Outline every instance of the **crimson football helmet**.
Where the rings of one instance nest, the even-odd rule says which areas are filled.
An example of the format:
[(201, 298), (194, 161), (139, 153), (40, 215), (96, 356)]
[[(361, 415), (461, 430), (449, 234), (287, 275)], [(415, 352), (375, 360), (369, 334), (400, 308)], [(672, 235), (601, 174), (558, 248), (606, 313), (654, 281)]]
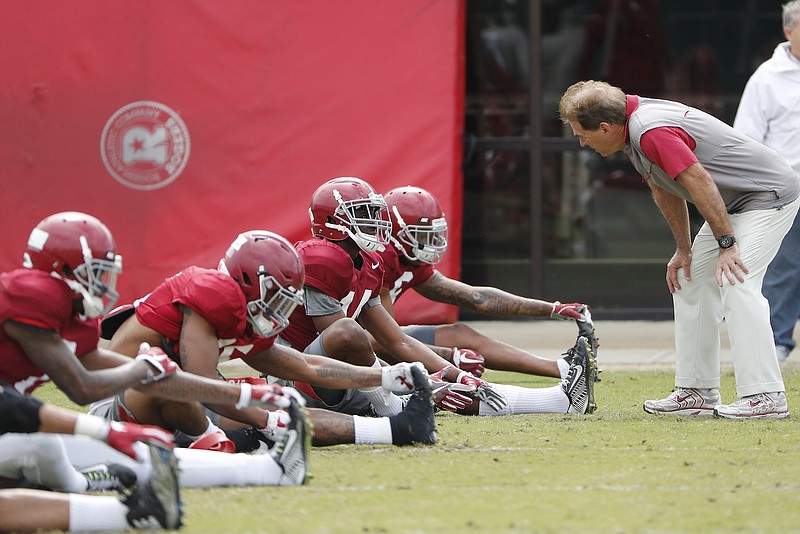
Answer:
[(240, 234), (231, 245), (219, 263), (218, 270), (231, 276), (243, 291), (247, 304), (248, 319), (257, 333), (265, 337), (275, 336), (288, 325), (290, 316), (298, 304), (302, 304), (302, 289), (305, 277), (305, 268), (300, 256), (291, 244), (281, 236), (270, 231), (255, 230)]
[(434, 265), (441, 262), (447, 247), (447, 224), (444, 213), (437, 199), (429, 192), (421, 188), (410, 186), (406, 186), (391, 190), (384, 196), (389, 208), (392, 226), (392, 234), (391, 241), (400, 252), (408, 259), (414, 261), (420, 261)]
[(340, 241), (349, 237), (353, 239), (361, 249), (370, 252), (384, 250), (384, 245), (389, 243), (391, 228), (386, 202), (382, 196), (376, 193), (370, 184), (358, 178), (352, 177), (340, 177), (328, 181), (317, 189), (312, 196), (309, 212), (312, 225), (312, 234), (335, 241)]
[(114, 239), (108, 228), (93, 216), (78, 212), (62, 212), (50, 216), (41, 221), (31, 232), (23, 259), (24, 267), (50, 272), (65, 281), (75, 293), (82, 297), (84, 313), (87, 317), (94, 318), (106, 313), (113, 307), (119, 297), (116, 288), (117, 275), (122, 272), (122, 257), (115, 252), (116, 247)]

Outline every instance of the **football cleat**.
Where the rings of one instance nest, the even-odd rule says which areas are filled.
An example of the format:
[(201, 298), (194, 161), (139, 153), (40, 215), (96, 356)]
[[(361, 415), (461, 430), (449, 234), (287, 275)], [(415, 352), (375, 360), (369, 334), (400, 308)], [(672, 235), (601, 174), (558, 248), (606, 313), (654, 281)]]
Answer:
[(134, 471), (126, 466), (118, 464), (99, 464), (79, 470), (88, 481), (87, 491), (117, 491), (121, 492), (133, 486), (137, 480), (137, 476)]
[(132, 493), (124, 497), (122, 501), (128, 508), (127, 521), (133, 528), (142, 529), (179, 529), (182, 525), (183, 512), (179, 489), (177, 461), (172, 449), (151, 440), (148, 444), (153, 471), (150, 480), (137, 486)]
[(567, 413), (588, 414), (593, 414), (597, 407), (594, 395), (594, 385), (596, 381), (597, 369), (596, 361), (593, 355), (587, 338), (579, 336), (575, 346), (567, 352), (572, 362), (566, 378), (562, 379), (561, 386), (569, 400), (569, 407)]
[(718, 389), (711, 389), (705, 394), (698, 389), (690, 388), (679, 388), (666, 398), (659, 400), (649, 400), (645, 401), (643, 408), (645, 412), (652, 414), (684, 415), (693, 416), (709, 416), (713, 414), (714, 408), (720, 404), (721, 400)]
[(781, 392), (775, 393), (761, 393), (744, 397), (728, 405), (719, 405), (714, 408), (713, 412), (714, 416), (732, 419), (767, 418), (785, 418), (789, 416), (788, 406), (785, 394)]
[(392, 433), (392, 441), (394, 445), (408, 445), (417, 443), (424, 444), (433, 444), (437, 441), (436, 425), (434, 419), (434, 409), (430, 384), (425, 375), (417, 366), (412, 366), (411, 371), (416, 389), (409, 397), (402, 412), (390, 417), (390, 425)]
[(307, 480), (311, 476), (308, 470), (308, 452), (312, 441), (313, 427), (307, 418), (305, 410), (296, 399), (292, 399), (288, 410), (289, 420), (285, 432), (274, 448), (271, 453), (283, 470), (283, 474), (280, 479), (279, 485), (286, 486), (297, 486), (305, 484)]
[[(588, 341), (593, 355), (596, 360), (598, 357), (598, 351), (599, 343), (591, 316), (591, 311), (585, 307), (580, 310), (584, 316), (584, 320), (575, 320), (579, 331), (578, 336), (586, 337)], [(599, 374), (603, 372), (598, 367), (596, 377), (597, 382), (601, 381)], [(571, 359), (568, 357), (564, 359), (571, 364)]]

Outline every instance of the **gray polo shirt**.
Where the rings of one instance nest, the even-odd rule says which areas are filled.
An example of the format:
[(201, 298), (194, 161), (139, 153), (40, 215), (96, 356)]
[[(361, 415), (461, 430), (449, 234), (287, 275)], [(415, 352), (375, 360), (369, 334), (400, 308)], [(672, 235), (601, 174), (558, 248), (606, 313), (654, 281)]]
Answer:
[(693, 138), (697, 145), (694, 152), (700, 164), (709, 172), (718, 188), (729, 213), (736, 213), (764, 209), (778, 208), (791, 202), (800, 196), (800, 178), (790, 166), (773, 150), (743, 134), (720, 120), (702, 111), (677, 102), (639, 97), (639, 107), (632, 112), (628, 120), (629, 141), (624, 150), (639, 173), (643, 176), (653, 180), (656, 185), (691, 203), (689, 192), (648, 158), (643, 152), (640, 145), (642, 135), (651, 129), (664, 126), (681, 128)]

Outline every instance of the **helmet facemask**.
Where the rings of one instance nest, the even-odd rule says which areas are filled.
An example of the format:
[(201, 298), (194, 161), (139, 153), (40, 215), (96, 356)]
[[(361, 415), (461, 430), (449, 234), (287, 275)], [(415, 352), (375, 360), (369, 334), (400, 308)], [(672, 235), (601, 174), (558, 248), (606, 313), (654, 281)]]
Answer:
[(262, 267), (258, 273), (261, 298), (247, 303), (247, 310), (248, 320), (259, 335), (266, 337), (277, 335), (289, 325), (289, 319), (295, 308), (302, 303), (303, 292), (291, 286), (284, 287)]
[(83, 297), (84, 315), (90, 318), (96, 318), (109, 312), (118, 300), (119, 295), (116, 289), (117, 276), (122, 272), (122, 257), (113, 253), (113, 260), (94, 258), (85, 236), (79, 237), (83, 255), (85, 261), (72, 270), (73, 279), (63, 278), (72, 289)]
[(391, 232), (391, 222), (388, 216), (388, 208), (382, 195), (375, 193), (370, 193), (368, 198), (345, 201), (338, 190), (334, 189), (333, 193), (338, 205), (334, 213), (334, 220), (341, 224), (326, 223), (327, 227), (343, 232), (353, 239), (362, 250), (369, 252), (383, 251), (390, 238)]
[(433, 265), (440, 263), (447, 249), (447, 223), (444, 217), (431, 220), (429, 224), (410, 225), (405, 223), (396, 206), (392, 206), (393, 213), (400, 227), (396, 232), (396, 236), (392, 240), (405, 257), (412, 261), (419, 261)]

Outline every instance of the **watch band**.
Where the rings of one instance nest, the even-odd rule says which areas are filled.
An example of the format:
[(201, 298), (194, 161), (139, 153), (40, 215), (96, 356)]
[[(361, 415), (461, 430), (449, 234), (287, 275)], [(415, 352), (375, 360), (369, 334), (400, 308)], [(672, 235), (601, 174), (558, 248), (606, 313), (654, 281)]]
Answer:
[(720, 248), (725, 249), (731, 248), (736, 242), (735, 236), (730, 235), (722, 235), (718, 240), (718, 244)]

